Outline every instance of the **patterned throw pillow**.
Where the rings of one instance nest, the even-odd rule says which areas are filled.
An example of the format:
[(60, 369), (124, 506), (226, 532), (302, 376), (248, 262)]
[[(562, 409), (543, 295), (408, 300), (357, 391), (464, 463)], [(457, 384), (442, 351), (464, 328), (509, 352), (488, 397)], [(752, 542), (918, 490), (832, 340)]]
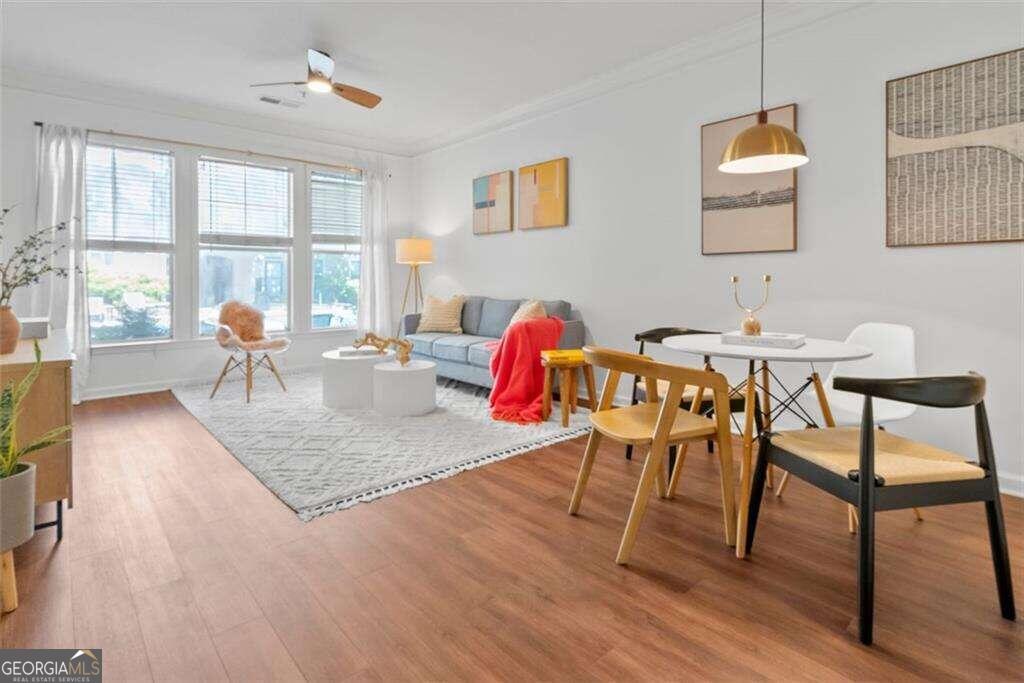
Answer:
[(461, 295), (457, 295), (446, 301), (433, 296), (428, 296), (416, 332), (420, 333), (427, 332), (442, 332), (458, 334), (462, 334), (461, 321), (461, 315), (465, 297)]
[(546, 311), (542, 303), (537, 300), (528, 300), (521, 305), (511, 318), (509, 325), (524, 320), (547, 317)]

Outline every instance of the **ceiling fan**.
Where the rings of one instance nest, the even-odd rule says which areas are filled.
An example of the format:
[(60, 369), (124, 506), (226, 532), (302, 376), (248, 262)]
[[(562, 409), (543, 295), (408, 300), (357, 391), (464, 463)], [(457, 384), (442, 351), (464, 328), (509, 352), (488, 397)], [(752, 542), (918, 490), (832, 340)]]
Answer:
[(308, 75), (306, 81), (253, 84), (249, 87), (260, 87), (290, 85), (304, 85), (311, 91), (319, 93), (333, 92), (340, 97), (368, 108), (373, 108), (380, 103), (381, 97), (373, 93), (345, 84), (331, 81), (335, 66), (334, 60), (327, 54), (313, 49), (307, 49)]

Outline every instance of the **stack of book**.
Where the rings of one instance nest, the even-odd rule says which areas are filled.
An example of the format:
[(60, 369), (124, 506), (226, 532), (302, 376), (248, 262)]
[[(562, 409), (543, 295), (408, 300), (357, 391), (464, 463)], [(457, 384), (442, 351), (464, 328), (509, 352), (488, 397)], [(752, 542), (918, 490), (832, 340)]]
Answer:
[(805, 342), (805, 335), (790, 333), (763, 333), (759, 335), (745, 335), (738, 331), (721, 333), (721, 343), (726, 344), (790, 349), (800, 348)]

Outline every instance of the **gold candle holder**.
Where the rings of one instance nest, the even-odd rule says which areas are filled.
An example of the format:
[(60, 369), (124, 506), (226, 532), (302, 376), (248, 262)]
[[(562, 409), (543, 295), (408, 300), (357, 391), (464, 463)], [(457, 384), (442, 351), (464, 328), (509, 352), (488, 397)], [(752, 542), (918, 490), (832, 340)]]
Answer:
[(733, 287), (734, 299), (738, 307), (746, 313), (746, 317), (742, 320), (741, 327), (742, 335), (757, 336), (762, 333), (762, 326), (760, 322), (753, 314), (762, 309), (767, 303), (769, 295), (769, 286), (772, 280), (772, 276), (766, 273), (762, 279), (764, 285), (762, 302), (754, 307), (746, 307), (741, 303), (739, 295), (739, 277), (735, 275), (731, 276), (730, 281)]

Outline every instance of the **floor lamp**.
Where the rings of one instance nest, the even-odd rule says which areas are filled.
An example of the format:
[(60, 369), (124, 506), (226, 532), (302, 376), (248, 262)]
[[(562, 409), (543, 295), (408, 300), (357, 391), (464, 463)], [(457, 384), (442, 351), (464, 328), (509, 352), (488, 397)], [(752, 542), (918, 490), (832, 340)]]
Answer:
[(405, 290), (401, 311), (396, 332), (396, 337), (401, 330), (401, 326), (409, 303), (410, 288), (413, 290), (413, 300), (414, 312), (418, 312), (423, 304), (423, 295), (419, 269), (420, 265), (432, 263), (433, 259), (433, 245), (431, 240), (423, 238), (396, 239), (396, 262), (401, 265), (409, 265), (410, 269)]

